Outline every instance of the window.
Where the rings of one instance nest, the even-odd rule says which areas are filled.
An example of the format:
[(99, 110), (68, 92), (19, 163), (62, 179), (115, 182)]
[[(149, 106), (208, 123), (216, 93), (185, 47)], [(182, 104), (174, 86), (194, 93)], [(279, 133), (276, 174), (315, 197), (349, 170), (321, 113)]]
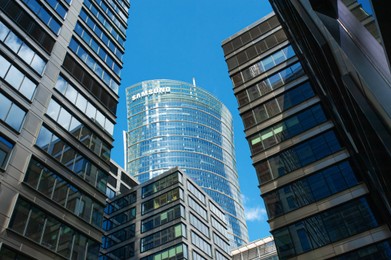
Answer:
[(142, 238), (140, 243), (141, 245), (141, 252), (144, 252), (149, 250), (160, 246), (167, 243), (180, 237), (186, 237), (186, 226), (182, 224), (177, 224), (177, 225), (169, 227), (146, 237)]
[(40, 132), (36, 141), (36, 145), (44, 151), (46, 152), (68, 169), (78, 175), (88, 183), (95, 187), (104, 194), (106, 191), (107, 180), (109, 174), (105, 172), (99, 168), (93, 163), (83, 155), (77, 151), (66, 142), (60, 138), (50, 130), (44, 126), (42, 126)]
[(55, 172), (47, 167), (42, 163), (33, 158), (30, 161), (28, 168), (25, 175), (24, 183), (28, 185), (56, 203), (72, 212), (72, 213), (95, 226), (100, 228), (102, 224), (103, 210), (103, 206), (91, 198), (85, 193), (81, 191), (66, 180), (64, 179)]
[(250, 147), (253, 155), (271, 147), (305, 131), (322, 123), (326, 121), (327, 119), (320, 105), (316, 105), (301, 112), (284, 120), (280, 123), (273, 126), (265, 129), (256, 135), (249, 138)]
[[(359, 198), (320, 213), (285, 227), (272, 232), (280, 257), (286, 258), (295, 256), (304, 252), (318, 248), (376, 227), (379, 225), (366, 199), (364, 198)], [(312, 229), (315, 222), (316, 224), (316, 229)]]
[[(3, 23), (0, 20), (0, 40), (16, 54), (20, 58), (30, 66), (34, 70), (41, 76), (46, 65), (46, 62), (33, 50), (27, 45), (27, 43), (20, 38)], [(15, 85), (19, 86), (21, 84), (10, 84)], [(8, 72), (14, 74), (18, 72)], [(12, 75), (9, 80), (13, 79)], [(20, 70), (15, 69), (18, 71)]]
[(188, 186), (188, 190), (194, 195), (205, 205), (206, 203), (205, 195), (201, 192), (200, 192), (198, 188), (188, 180), (187, 182)]
[(141, 233), (143, 233), (170, 222), (176, 219), (181, 217), (185, 218), (185, 211), (183, 206), (182, 205), (178, 205), (158, 214), (142, 221), (141, 224)]
[(211, 257), (212, 256), (211, 247), (209, 243), (208, 243), (202, 238), (194, 232), (192, 230), (191, 234), (191, 238), (192, 244), (193, 244), (205, 253)]
[(209, 205), (211, 212), (215, 214), (218, 218), (218, 219), (224, 223), (226, 221), (225, 214), (225, 213), (218, 208), (211, 202), (209, 202)]
[(264, 182), (275, 179), (323, 158), (338, 151), (342, 148), (334, 132), (332, 131), (328, 131), (301, 143), (267, 159), (255, 165), (256, 170), (260, 181)]
[(227, 253), (231, 253), (229, 251), (229, 244), (219, 236), (214, 233), (213, 234), (213, 240), (215, 244)]
[(189, 213), (190, 219), (189, 217), (191, 225), (197, 229), (200, 232), (204, 235), (209, 238), (210, 236), (209, 231), (209, 227), (205, 224), (199, 219), (191, 213)]
[(36, 21), (13, 0), (9, 0), (7, 1), (2, 1), (0, 4), (0, 8), (12, 19), (18, 24), (20, 28), (21, 28), (45, 50), (49, 53), (51, 52), (55, 42), (53, 38), (47, 33), (45, 31)]
[(119, 230), (115, 232), (111, 233), (110, 233), (106, 236), (103, 239), (102, 247), (105, 248), (109, 248), (119, 243), (132, 239), (135, 235), (135, 224), (132, 224), (126, 227), (123, 227)]
[(109, 204), (105, 210), (105, 211), (107, 214), (111, 214), (117, 211), (133, 204), (136, 202), (136, 196), (137, 198), (136, 192), (132, 192), (132, 193), (125, 195), (115, 200)]
[(241, 72), (237, 74), (238, 79), (234, 80), (235, 87), (254, 78), (266, 71), (267, 71), (281, 63), (293, 57), (295, 54), (291, 46), (289, 45), (265, 58), (258, 62), (245, 69)]
[(110, 230), (114, 228), (123, 224), (128, 223), (134, 219), (135, 219), (136, 215), (136, 208), (134, 207), (125, 210), (120, 213), (110, 217), (108, 220), (109, 222), (110, 220), (110, 228), (107, 230)]
[(159, 260), (157, 259), (165, 260), (169, 260), (167, 259), (173, 260), (188, 259), (188, 249), (186, 244), (179, 244), (177, 245), (169, 248), (154, 254), (148, 256), (140, 259), (143, 260)]
[(110, 162), (110, 156), (111, 146), (101, 138), (88, 127), (82, 123), (72, 114), (66, 109), (59, 104), (59, 103), (52, 99), (49, 104), (47, 115), (57, 122), (60, 126), (64, 128), (72, 135), (84, 145), (106, 162)]
[(61, 27), (61, 25), (54, 17), (39, 1), (35, 0), (23, 0), (24, 3), (28, 6), (30, 10), (36, 14), (50, 29), (53, 32), (57, 35), (59, 34), (59, 31)]
[[(77, 62), (68, 54), (67, 54), (64, 61), (63, 65), (66, 70), (85, 88), (91, 92), (99, 101), (113, 113), (115, 113), (117, 105), (117, 101), (107, 91), (102, 88), (100, 83), (99, 83), (88, 73), (84, 70), (82, 66)], [(108, 120), (106, 120), (104, 128), (112, 135), (114, 125)], [(83, 106), (79, 108), (84, 111), (87, 106)], [(60, 78), (65, 81), (62, 77), (58, 77), (60, 82)], [(78, 100), (78, 104), (81, 100)], [(95, 116), (92, 117), (95, 119)], [(86, 112), (90, 112), (89, 110)]]
[(0, 92), (0, 120), (5, 122), (8, 126), (12, 127), (14, 130), (18, 131), (20, 130), (26, 114), (26, 112)]
[(263, 104), (262, 104), (243, 114), (243, 122), (246, 128), (250, 128), (257, 124), (261, 123), (274, 116), (289, 109), (294, 106), (299, 104), (315, 95), (309, 82), (305, 82), (299, 86), (287, 91), (276, 98), (270, 100)]
[(60, 0), (45, 0), (56, 12), (56, 13), (64, 19), (67, 13), (67, 8), (62, 4)]
[(165, 188), (170, 187), (175, 184), (179, 182), (181, 182), (181, 175), (178, 171), (174, 173), (169, 175), (155, 182), (145, 186), (142, 189), (142, 198), (144, 198), (165, 189)]
[(192, 208), (196, 214), (200, 216), (206, 220), (208, 220), (207, 213), (207, 211), (191, 197), (189, 195), (188, 200), (188, 201), (190, 208)]
[(112, 72), (109, 72), (98, 63), (95, 58), (90, 55), (87, 51), (79, 42), (74, 39), (76, 38), (72, 38), (69, 46), (72, 51), (104, 82), (107, 86), (117, 94), (118, 94), (118, 92), (119, 86), (117, 82), (110, 74)]
[[(129, 243), (119, 248), (109, 252), (107, 255), (109, 258), (110, 259), (128, 259), (134, 256), (135, 254), (135, 247), (134, 242)], [(103, 259), (105, 259), (104, 257)]]
[(83, 235), (66, 224), (55, 218), (21, 197), (20, 196), (16, 203), (10, 223), (9, 228), (23, 236), (30, 238), (34, 242), (68, 259), (76, 259), (80, 252), (80, 248), (82, 241), (89, 246), (82, 249), (82, 252), (88, 251), (89, 259), (97, 259), (99, 254), (99, 244)]
[(151, 211), (159, 208), (172, 202), (183, 198), (183, 193), (182, 189), (178, 188), (177, 188), (170, 191), (150, 200), (143, 203), (142, 206), (142, 214), (145, 214)]

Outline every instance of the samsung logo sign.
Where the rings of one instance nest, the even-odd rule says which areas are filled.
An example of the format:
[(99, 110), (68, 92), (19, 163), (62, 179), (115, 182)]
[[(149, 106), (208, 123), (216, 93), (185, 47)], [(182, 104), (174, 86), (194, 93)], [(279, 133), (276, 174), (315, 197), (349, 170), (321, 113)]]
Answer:
[(157, 87), (157, 88), (146, 90), (138, 93), (134, 95), (132, 95), (132, 101), (134, 101), (140, 98), (151, 95), (155, 94), (159, 94), (170, 93), (170, 87), (166, 87), (160, 88), (162, 87)]

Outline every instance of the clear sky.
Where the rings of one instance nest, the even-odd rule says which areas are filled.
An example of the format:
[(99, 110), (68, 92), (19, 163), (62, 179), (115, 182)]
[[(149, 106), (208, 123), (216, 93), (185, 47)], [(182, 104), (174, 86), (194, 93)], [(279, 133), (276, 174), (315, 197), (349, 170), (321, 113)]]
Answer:
[(251, 163), (249, 148), (243, 132), (243, 125), (237, 109), (237, 103), (233, 94), (232, 85), (228, 72), (221, 46), (222, 41), (271, 12), (271, 8), (267, 0), (131, 0), (130, 16), (128, 22), (126, 49), (121, 86), (119, 93), (120, 101), (117, 111), (117, 123), (114, 136), (115, 140), (112, 152), (112, 158), (123, 167), (123, 152), (122, 131), (127, 130), (126, 119), (125, 91), (126, 87), (145, 80), (158, 79), (172, 79), (192, 83), (193, 76), (198, 86), (209, 91), (226, 105), (232, 113), (234, 120), (237, 166), (241, 188), (243, 196), (250, 242), (270, 235), (265, 211), (258, 187), (258, 183), (254, 169)]

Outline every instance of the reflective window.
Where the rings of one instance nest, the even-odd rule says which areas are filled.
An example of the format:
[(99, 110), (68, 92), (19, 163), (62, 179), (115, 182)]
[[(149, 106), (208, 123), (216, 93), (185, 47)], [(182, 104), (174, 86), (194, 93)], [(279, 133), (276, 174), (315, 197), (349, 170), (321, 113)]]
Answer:
[(45, 0), (45, 2), (46, 2), (54, 9), (56, 13), (64, 19), (67, 13), (67, 8), (62, 4), (60, 0)]
[(391, 259), (391, 243), (390, 239), (385, 241), (380, 242), (364, 247), (362, 247), (357, 250), (352, 251), (348, 253), (334, 257), (335, 260), (346, 260), (367, 259)]
[[(121, 65), (114, 60), (106, 51), (101, 44), (95, 41), (95, 40), (90, 34), (80, 23), (77, 23), (75, 30), (78, 35), (82, 38), (84, 42), (88, 44), (91, 48), (109, 68), (111, 68), (119, 77), (121, 74)], [(120, 51), (116, 53), (120, 54), (118, 58), (122, 60), (122, 55)]]
[(189, 195), (188, 199), (188, 203), (190, 207), (191, 208), (200, 216), (206, 220), (208, 220), (207, 213), (207, 211), (198, 203), (191, 197)]
[(249, 138), (249, 144), (251, 149), (252, 155), (256, 154), (295, 136), (316, 126), (326, 121), (327, 119), (320, 105), (316, 105), (305, 110), (295, 115), (283, 120), (282, 122), (267, 128), (256, 134), (256, 135)]
[[(9, 157), (14, 146), (14, 144), (13, 144), (4, 138), (0, 135), (0, 169), (4, 170), (7, 164)], [(3, 104), (1, 102), (0, 100), (0, 105)], [(1, 111), (1, 107), (0, 106), (0, 111)]]
[(224, 240), (220, 237), (214, 233), (213, 234), (213, 240), (215, 244), (216, 245), (221, 248), (221, 249), (227, 253), (230, 253), (229, 248), (229, 244)]
[(183, 206), (182, 205), (178, 205), (174, 207), (167, 210), (142, 221), (141, 224), (141, 233), (149, 231), (174, 220), (181, 217), (185, 218), (185, 210)]
[(262, 184), (273, 179), (276, 179), (293, 171), (325, 157), (338, 151), (342, 148), (334, 132), (332, 131), (328, 131), (297, 145), (268, 158), (268, 159), (261, 162), (256, 165), (255, 166), (259, 180)]
[(232, 79), (235, 85), (236, 86), (240, 85), (252, 79), (265, 72), (287, 60), (295, 56), (295, 54), (292, 47), (289, 45), (265, 58), (253, 65), (232, 76)]
[(46, 64), (46, 62), (34, 51), (21, 39), (15, 34), (5, 25), (0, 21), (0, 40), (24, 61), (33, 69), (39, 74), (42, 75), (44, 69)]
[(106, 188), (106, 196), (110, 199), (114, 198), (116, 196), (116, 192), (108, 186)]
[[(98, 16), (97, 18), (99, 21), (101, 25), (98, 26), (94, 18), (93, 18), (82, 9), (80, 13), (80, 16), (85, 22), (96, 34), (99, 38), (103, 38), (102, 40), (106, 42), (107, 42), (107, 38), (113, 37), (117, 42), (115, 43), (122, 47), (123, 47), (125, 42), (125, 38), (116, 31), (109, 22), (105, 18), (94, 6), (90, 4), (89, 0), (83, 2), (89, 4), (91, 8), (90, 10), (93, 14), (94, 16)], [(106, 31), (109, 32), (110, 36), (109, 37), (107, 33), (102, 31)], [(103, 26), (105, 29), (102, 30), (100, 26)]]
[(126, 207), (135, 203), (137, 197), (136, 192), (134, 192), (123, 196), (118, 199), (115, 200), (109, 204), (107, 206), (105, 210), (106, 215), (107, 214), (111, 214)]
[(0, 92), (0, 120), (4, 122), (15, 130), (20, 131), (23, 122), (26, 114), (26, 112)]
[(256, 99), (267, 94), (276, 89), (304, 75), (304, 71), (300, 63), (296, 63), (268, 77), (261, 81), (256, 84), (249, 87), (245, 90), (240, 92), (236, 95), (238, 102), (239, 106), (243, 106)]
[(205, 195), (188, 180), (187, 183), (189, 192), (190, 192), (198, 198), (204, 205), (206, 204), (206, 200)]
[[(275, 32), (261, 40), (253, 44), (242, 51), (239, 52), (230, 58), (226, 60), (229, 71), (247, 62), (255, 57), (259, 56), (266, 51), (269, 50), (280, 43), (287, 40), (287, 36), (281, 28), (280, 30)], [(243, 33), (249, 35), (248, 31), (247, 33)]]
[(209, 205), (211, 212), (215, 214), (220, 220), (224, 222), (226, 221), (225, 214), (224, 212), (219, 209), (211, 202), (209, 202)]
[(105, 84), (117, 94), (118, 94), (119, 85), (118, 84), (107, 71), (106, 69), (102, 68), (102, 67), (80, 44), (73, 38), (72, 38), (69, 46), (72, 51), (77, 54), (82, 61), (100, 78), (102, 79)]
[(222, 235), (227, 236), (227, 228), (224, 226), (212, 216), (211, 218), (211, 222), (212, 226), (213, 227), (222, 234)]
[(204, 235), (209, 238), (210, 236), (209, 231), (209, 227), (205, 224), (199, 219), (191, 213), (189, 213), (189, 217), (191, 225), (197, 229), (200, 232)]
[(141, 252), (144, 252), (154, 248), (158, 247), (167, 243), (180, 237), (186, 237), (186, 226), (182, 224), (177, 224), (177, 225), (169, 227), (153, 234), (145, 237), (141, 239), (140, 243), (141, 245)]
[(208, 260), (202, 256), (196, 251), (193, 249), (192, 252), (192, 256), (193, 258), (191, 259), (196, 260)]
[(108, 174), (99, 168), (93, 163), (83, 155), (77, 151), (66, 142), (59, 137), (44, 126), (42, 126), (38, 137), (36, 141), (36, 145), (50, 155), (64, 166), (79, 176), (83, 179), (90, 184), (95, 187), (103, 193), (105, 193), (106, 189)]
[(169, 175), (155, 182), (145, 186), (142, 189), (142, 198), (144, 198), (172, 186), (173, 185), (179, 182), (182, 182), (182, 176), (179, 172), (175, 172), (175, 173)]
[[(99, 254), (99, 243), (90, 239), (76, 230), (35, 206), (26, 200), (19, 197), (12, 215), (9, 228), (23, 236), (30, 238), (34, 242), (68, 259), (77, 259), (80, 252), (88, 252), (88, 256), (87, 259), (97, 259)], [(84, 248), (80, 248), (83, 244)], [(83, 243), (80, 241), (86, 241)]]
[[(358, 184), (358, 181), (349, 163), (346, 161), (335, 165), (309, 176), (291, 183), (263, 196), (267, 211), (270, 219), (277, 217), (283, 214), (320, 200)], [(302, 200), (304, 196), (306, 200)]]
[[(94, 21), (89, 14), (88, 14), (83, 10), (81, 10), (80, 15), (81, 18), (85, 21), (87, 25), (102, 42), (119, 58), (122, 60), (123, 52), (119, 46), (123, 46), (116, 42), (111, 40), (107, 33), (100, 28)], [(77, 26), (75, 30), (80, 30)], [(87, 37), (89, 36), (84, 36)]]
[(34, 159), (31, 159), (25, 177), (24, 182), (34, 189), (38, 191), (42, 194), (73, 213), (77, 216), (99, 228), (102, 226), (103, 206), (97, 202), (92, 200), (87, 194), (81, 191), (66, 180), (61, 177), (52, 170), (48, 168), (40, 162)]
[[(216, 260), (229, 260), (229, 259), (219, 252), (220, 251), (215, 250), (215, 254)], [(272, 260), (271, 258), (270, 260)]]
[(108, 231), (116, 227), (126, 223), (130, 223), (130, 221), (134, 220), (136, 216), (136, 208), (134, 207), (129, 209), (128, 209), (119, 213), (114, 215), (110, 215), (110, 218), (106, 220), (105, 226), (105, 230)]
[(110, 162), (110, 156), (111, 146), (101, 138), (88, 127), (83, 124), (74, 116), (58, 103), (52, 99), (49, 104), (47, 114), (62, 127), (64, 128), (72, 135), (84, 145), (106, 162)]
[(54, 40), (34, 19), (13, 0), (6, 1), (0, 1), (0, 8), (12, 19), (18, 24), (21, 29), (22, 29), (34, 40), (45, 50), (49, 53), (51, 52), (54, 45)]
[(36, 14), (50, 29), (52, 31), (56, 34), (58, 35), (61, 27), (61, 25), (54, 17), (39, 1), (35, 0), (23, 0), (24, 3), (28, 6), (30, 10)]
[[(64, 77), (59, 76), (55, 88), (80, 110), (84, 113), (87, 114), (92, 121), (103, 128), (107, 132), (111, 135), (113, 135), (114, 125), (108, 118), (104, 116), (100, 110), (99, 110), (91, 103), (74, 87), (63, 78)], [(97, 120), (98, 116), (99, 118), (103, 117), (105, 119)], [(111, 151), (103, 151), (106, 153)]]
[(143, 203), (142, 206), (142, 214), (145, 214), (153, 210), (155, 210), (174, 201), (181, 199), (183, 199), (183, 193), (182, 189), (178, 188), (177, 188), (170, 191), (150, 200)]
[(224, 51), (224, 55), (227, 55), (232, 52), (240, 48), (251, 41), (255, 40), (259, 37), (272, 29), (276, 28), (276, 27), (280, 26), (280, 24), (277, 18), (277, 16), (273, 16), (267, 20), (257, 25), (253, 28), (241, 34), (235, 38), (228, 42), (227, 42), (222, 46)]
[(178, 244), (178, 245), (171, 247), (154, 254), (152, 254), (146, 257), (141, 258), (141, 260), (157, 260), (159, 259), (163, 260), (168, 259), (173, 260), (188, 259), (188, 249), (186, 244)]
[[(115, 13), (111, 11), (111, 10), (103, 0), (84, 0), (84, 4), (95, 16), (105, 27), (107, 29), (108, 29), (111, 33), (114, 28), (111, 25), (112, 22), (116, 27), (115, 30), (120, 30), (125, 36), (126, 32), (126, 17), (127, 16), (123, 15), (120, 9), (118, 13)], [(101, 8), (104, 12), (109, 18), (109, 20), (107, 20), (100, 10), (94, 5), (93, 6), (92, 1)], [(119, 15), (121, 14), (124, 16), (120, 17), (125, 19), (121, 21), (117, 17), (117, 15)], [(108, 22), (109, 21), (111, 22), (109, 25)]]
[(274, 116), (314, 96), (315, 95), (309, 82), (306, 82), (293, 89), (287, 91), (283, 93), (275, 98), (270, 100), (265, 103), (258, 106), (247, 112), (242, 115), (242, 119), (246, 129), (265, 121)]
[(125, 227), (123, 227), (117, 231), (109, 234), (103, 237), (102, 247), (106, 249), (118, 244), (127, 240), (129, 240), (135, 237), (135, 224), (132, 224)]
[(37, 86), (34, 82), (30, 80), (27, 76), (14, 66), (0, 54), (0, 64), (2, 64), (2, 69), (0, 72), (0, 77), (4, 79), (7, 83), (17, 90), (24, 96), (28, 99), (31, 100)]
[(284, 258), (288, 258), (329, 244), (360, 233), (368, 230), (377, 227), (379, 224), (365, 198), (360, 198), (317, 214), (305, 219), (301, 220), (286, 227), (273, 231), (272, 232), (278, 252), (279, 257)]
[(201, 237), (194, 232), (192, 230), (191, 234), (191, 238), (192, 244), (196, 246), (198, 248), (205, 253), (210, 256), (212, 256), (211, 247), (209, 243)]

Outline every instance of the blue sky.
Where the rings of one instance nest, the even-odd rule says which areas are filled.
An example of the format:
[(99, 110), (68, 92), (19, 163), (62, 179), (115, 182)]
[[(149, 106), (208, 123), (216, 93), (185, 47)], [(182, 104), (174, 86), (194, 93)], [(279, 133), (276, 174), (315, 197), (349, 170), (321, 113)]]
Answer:
[(156, 79), (170, 79), (179, 80), (191, 83), (194, 76), (198, 86), (209, 91), (226, 105), (232, 113), (234, 120), (237, 166), (241, 188), (244, 198), (250, 242), (269, 235), (269, 228), (262, 200), (259, 195), (258, 182), (251, 162), (249, 149), (243, 133), (243, 125), (238, 113), (236, 100), (233, 94), (232, 84), (228, 74), (221, 45), (222, 41), (271, 12), (271, 8), (266, 0), (133, 0), (128, 23), (126, 50), (120, 92), (120, 101), (117, 111), (117, 123), (114, 136), (115, 140), (112, 155), (113, 159), (123, 166), (123, 152), (122, 131), (127, 130), (126, 119), (125, 92), (126, 87), (145, 80)]

